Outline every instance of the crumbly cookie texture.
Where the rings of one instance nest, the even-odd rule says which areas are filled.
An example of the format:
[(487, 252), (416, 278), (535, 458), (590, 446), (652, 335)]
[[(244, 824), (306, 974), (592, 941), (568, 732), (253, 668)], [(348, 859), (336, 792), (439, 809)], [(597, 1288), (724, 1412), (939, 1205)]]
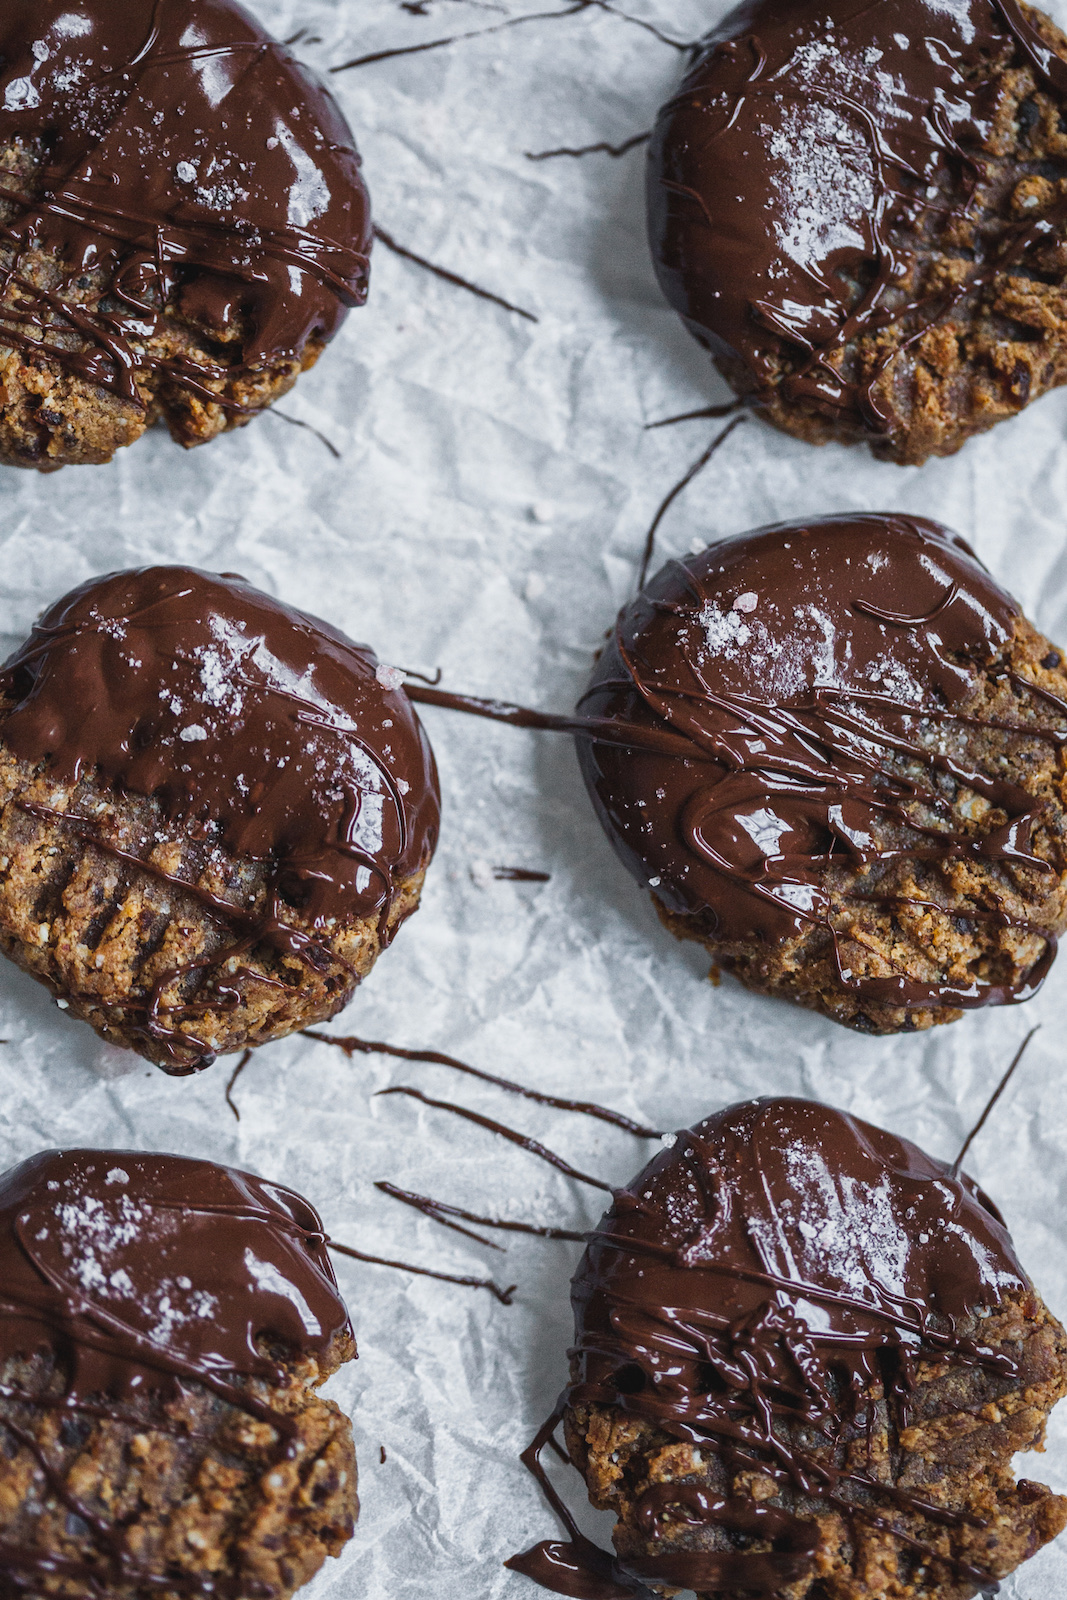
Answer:
[[(867, 1393), (868, 1406), (835, 1446), (806, 1428), (797, 1438), (805, 1453), (839, 1470), (859, 1470), (883, 1484), (910, 1491), (931, 1506), (930, 1515), (852, 1482), (841, 1481), (839, 1493), (858, 1510), (846, 1518), (816, 1494), (803, 1494), (756, 1470), (733, 1471), (710, 1449), (683, 1442), (606, 1405), (576, 1406), (564, 1417), (568, 1451), (586, 1480), (593, 1504), (617, 1515), (614, 1543), (621, 1558), (680, 1551), (770, 1550), (769, 1543), (732, 1536), (718, 1524), (658, 1523), (660, 1538), (651, 1542), (635, 1517), (635, 1505), (652, 1484), (675, 1483), (705, 1486), (711, 1500), (735, 1499), (784, 1509), (817, 1525), (819, 1540), (810, 1574), (780, 1588), (781, 1600), (968, 1600), (979, 1591), (960, 1569), (959, 1562), (1003, 1578), (1067, 1526), (1067, 1500), (1041, 1484), (1012, 1477), (1013, 1453), (1042, 1448), (1047, 1415), (1067, 1390), (1067, 1335), (1036, 1295), (1007, 1299), (987, 1317), (972, 1319), (956, 1333), (1010, 1354), (1018, 1369), (1011, 1377), (957, 1360), (920, 1363), (905, 1419), (876, 1384)], [(964, 1513), (967, 1521), (940, 1521), (934, 1511)], [(718, 1591), (699, 1600), (734, 1600), (734, 1595)], [(929, 1547), (944, 1559), (931, 1560)]]
[[(974, 695), (952, 722), (929, 721), (929, 742), (987, 775), (1008, 779), (1046, 802), (1031, 839), (1032, 852), (1050, 866), (1046, 875), (1031, 867), (955, 856), (936, 862), (909, 860), (833, 870), (826, 883), (839, 898), (831, 913), (833, 935), (819, 925), (772, 950), (758, 943), (718, 943), (711, 916), (676, 914), (651, 898), (663, 922), (677, 937), (703, 942), (718, 966), (732, 972), (751, 990), (791, 1000), (863, 1032), (879, 1034), (918, 1030), (959, 1019), (962, 1011), (951, 1006), (902, 1005), (876, 1001), (845, 986), (840, 970), (854, 978), (902, 976), (935, 985), (1017, 985), (1067, 925), (1067, 778), (1062, 744), (1026, 734), (1026, 725), (1055, 729), (1063, 724), (1063, 713), (1013, 685), (1012, 674), (1067, 702), (1067, 668), (1059, 652), (1022, 617), (1007, 651), (982, 671)], [(955, 827), (977, 838), (1005, 825), (1006, 814), (943, 772), (940, 791), (951, 799)], [(888, 850), (908, 836), (898, 823), (881, 833), (878, 847)], [(887, 767), (922, 782), (922, 769), (891, 757)], [(918, 824), (938, 825), (915, 804), (908, 811)], [(1016, 734), (996, 725), (1006, 721), (1024, 729)], [(886, 896), (898, 897), (890, 908), (881, 903)]]
[[(310, 339), (299, 360), (279, 360), (250, 371), (240, 364), (244, 329), (239, 321), (225, 329), (214, 329), (182, 312), (180, 293), (166, 306), (161, 331), (140, 341), (130, 335), (130, 347), (145, 360), (134, 376), (139, 405), (54, 360), (5, 345), (0, 334), (0, 463), (50, 471), (69, 464), (101, 464), (110, 461), (116, 450), (137, 440), (153, 423), (164, 421), (175, 441), (188, 449), (243, 425), (290, 390), (301, 372), (313, 367), (324, 347), (322, 340)], [(116, 308), (108, 300), (109, 274), (90, 271), (71, 282), (69, 269), (55, 255), (31, 249), (19, 252), (18, 277), (11, 272), (15, 257), (14, 247), (0, 239), (0, 307), (16, 309), (24, 298), (18, 279), (26, 279), (37, 289), (51, 292), (63, 284), (65, 301), (103, 313)], [(0, 183), (34, 193), (41, 164), (40, 153), (13, 143), (0, 151)], [(91, 352), (96, 344), (82, 338), (61, 313), (42, 309), (37, 301), (35, 312), (44, 322), (43, 338), (68, 350)], [(196, 391), (168, 376), (167, 362), (191, 362), (206, 369)], [(18, 213), (15, 205), (0, 200), (0, 229)], [(211, 376), (210, 368), (234, 368), (233, 376)]]
[[(975, 173), (971, 167), (946, 180), (938, 204), (925, 209), (923, 230), (889, 234), (909, 265), (906, 273), (885, 290), (883, 304), (900, 315), (886, 326), (853, 339), (827, 358), (851, 383), (872, 384), (875, 401), (890, 420), (882, 437), (846, 417), (832, 418), (801, 400), (784, 401), (776, 385), (793, 370), (785, 356), (777, 358), (773, 395), (759, 413), (781, 430), (812, 443), (866, 441), (876, 456), (910, 466), (954, 453), (971, 437), (1018, 413), (1031, 401), (1067, 381), (1067, 241), (1058, 214), (1067, 199), (1067, 109), (1010, 45), (986, 67), (996, 106), (991, 137), (984, 146), (973, 193), (968, 196)], [(1049, 218), (1048, 240), (1027, 253), (1025, 264), (1010, 263), (953, 303), (920, 332), (929, 313), (906, 310), (915, 301), (957, 288), (973, 271), (976, 245), (988, 260), (1015, 227)], [(1023, 5), (1021, 9), (1056, 53), (1067, 61), (1067, 37), (1042, 11)], [(719, 367), (741, 394), (751, 389), (751, 378), (741, 365), (724, 360)], [(854, 304), (862, 302), (867, 285), (853, 282)]]
[[(335, 1340), (322, 1366), (313, 1357), (283, 1361), (288, 1381), (280, 1387), (252, 1379), (247, 1388), (255, 1398), (286, 1418), (292, 1436), (285, 1449), (278, 1429), (219, 1398), (196, 1380), (183, 1380), (177, 1399), (127, 1397), (120, 1404), (101, 1396), (99, 1407), (63, 1407), (64, 1373), (49, 1355), (7, 1362), (0, 1374), (0, 1543), (17, 1549), (27, 1575), (17, 1592), (31, 1600), (79, 1600), (86, 1592), (85, 1565), (98, 1570), (106, 1587), (87, 1586), (113, 1600), (174, 1600), (209, 1591), (236, 1600), (262, 1596), (286, 1600), (350, 1539), (358, 1512), (356, 1465), (350, 1421), (315, 1389), (355, 1352), (350, 1335)], [(29, 1405), (10, 1396), (12, 1387), (51, 1397), (52, 1406)]]
[[(205, 903), (214, 897), (259, 922), (267, 906), (267, 864), (236, 858), (219, 845), (212, 827), (169, 823), (156, 800), (114, 792), (89, 776), (70, 787), (59, 785), (42, 769), (17, 759), (0, 741), (0, 951), (49, 988), (68, 1014), (85, 1020), (109, 1043), (128, 1047), (173, 1072), (204, 1064), (200, 1041), (215, 1055), (269, 1042), (330, 1018), (345, 1005), (397, 928), (418, 906), (425, 868), (402, 881), (383, 928), (372, 917), (317, 931), (286, 903), (285, 924), (310, 938), (301, 955), (263, 940), (248, 950), (228, 955), (242, 937), (240, 928)], [(149, 1020), (155, 995), (156, 1029)]]

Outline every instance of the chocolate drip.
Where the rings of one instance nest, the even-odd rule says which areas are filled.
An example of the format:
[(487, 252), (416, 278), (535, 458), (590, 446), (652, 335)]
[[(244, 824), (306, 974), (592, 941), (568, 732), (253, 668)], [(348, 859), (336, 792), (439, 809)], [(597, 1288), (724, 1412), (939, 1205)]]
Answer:
[(416, 1100), (432, 1108), (442, 1110), (457, 1116), (504, 1138), (551, 1165), (566, 1176), (610, 1193), (611, 1185), (599, 1179), (581, 1172), (555, 1153), (528, 1136), (466, 1107), (429, 1097), (417, 1089), (407, 1086), (394, 1086), (378, 1091), (379, 1096), (402, 1095)]
[(533, 1224), (515, 1220), (492, 1219), (423, 1195), (404, 1190), (386, 1181), (376, 1181), (375, 1187), (382, 1192), (412, 1207), (433, 1220), (493, 1249), (500, 1250), (504, 1247), (459, 1225), (451, 1219), (459, 1218), (480, 1226), (553, 1240), (579, 1242), (585, 1241), (589, 1234), (550, 1225)]
[[(142, 406), (137, 376), (149, 370), (209, 401), (244, 410), (208, 388), (208, 382), (300, 358), (309, 341), (333, 337), (348, 308), (366, 300), (370, 238), (369, 204), (352, 135), (330, 93), (233, 0), (153, 0), (84, 0), (73, 14), (29, 0), (7, 0), (0, 28), (0, 149), (14, 145), (24, 159), (0, 174), (0, 238), (13, 248), (2, 282), (9, 292), (0, 310), (0, 342), (34, 357), (44, 354), (77, 375)], [(145, 343), (168, 329), (165, 307), (209, 331), (215, 362), (151, 353)], [(30, 250), (56, 256), (64, 276), (49, 290), (29, 259)], [(223, 353), (230, 345), (240, 356), (236, 365)]]
[(651, 137), (651, 131), (645, 131), (631, 136), (617, 145), (604, 141), (600, 141), (581, 147), (562, 147), (536, 152), (524, 151), (526, 159), (535, 162), (562, 157), (581, 158), (588, 154), (603, 153), (617, 160), (636, 147), (647, 142)]
[[(774, 1482), (782, 1493), (815, 1497), (853, 1521), (888, 1529), (907, 1547), (989, 1592), (998, 1586), (989, 1573), (942, 1554), (891, 1519), (896, 1506), (943, 1525), (985, 1526), (981, 1520), (845, 1465), (847, 1443), (864, 1436), (868, 1410), (883, 1390), (890, 1415), (904, 1427), (917, 1363), (946, 1359), (1016, 1377), (1014, 1356), (980, 1344), (981, 1317), (1008, 1298), (1033, 1294), (998, 1213), (973, 1182), (908, 1142), (832, 1109), (798, 1099), (767, 1099), (737, 1104), (678, 1136), (614, 1201), (592, 1238), (571, 1286), (576, 1325), (571, 1384), (524, 1457), (571, 1533), (571, 1544), (543, 1544), (509, 1563), (556, 1592), (598, 1600), (647, 1595), (646, 1582), (771, 1596), (809, 1571), (817, 1536), (814, 1522), (782, 1506), (717, 1496), (707, 1484), (654, 1483), (638, 1502), (637, 1519), (655, 1550), (641, 1559), (614, 1560), (582, 1537), (538, 1460), (567, 1406), (604, 1405), (718, 1458), (727, 1474), (753, 1472)], [(670, 1537), (680, 1523), (768, 1541), (771, 1551), (751, 1553), (735, 1542), (713, 1550), (685, 1550)], [(833, 1447), (815, 1451), (805, 1438)]]
[(508, 301), (500, 296), (425, 258), (402, 245), (376, 223), (374, 227), (374, 236), (391, 251), (400, 257), (424, 268), (437, 277), (478, 297), (534, 323), (540, 321), (536, 315)]
[[(128, 1151), (45, 1151), (0, 1178), (0, 1365), (46, 1353), (64, 1378), (62, 1393), (38, 1393), (14, 1381), (3, 1385), (3, 1399), (29, 1409), (59, 1409), (124, 1422), (138, 1396), (162, 1405), (192, 1379), (277, 1433), (279, 1460), (290, 1448), (292, 1421), (249, 1390), (252, 1379), (283, 1386), (290, 1382), (281, 1360), (312, 1357), (325, 1365), (333, 1342), (352, 1333), (326, 1250), (321, 1221), (310, 1203), (286, 1187), (211, 1162)], [(99, 1551), (99, 1562), (59, 1559), (31, 1546), (0, 1542), (0, 1576), (21, 1592), (28, 1577), (55, 1572), (100, 1593), (114, 1585), (158, 1582), (125, 1546), (124, 1532), (84, 1504), (9, 1411), (0, 1420), (0, 1429), (34, 1455), (51, 1491), (81, 1520)], [(189, 1574), (166, 1582), (180, 1593), (234, 1596), (252, 1592), (235, 1582)]]
[(329, 1248), (348, 1257), (365, 1263), (394, 1269), (460, 1286), (487, 1290), (503, 1305), (511, 1305), (517, 1285), (511, 1285), (502, 1290), (493, 1280), (475, 1278), (471, 1276), (446, 1274), (440, 1271), (366, 1253), (329, 1238), (327, 1242)]
[[(1009, 225), (993, 245), (974, 229), (973, 249), (962, 249), (952, 230), (964, 222), (984, 153), (996, 146), (997, 106), (990, 88), (991, 65), (1029, 64), (1057, 95), (1067, 94), (1067, 68), (1016, 0), (962, 0), (948, 12), (931, 0), (881, 0), (878, 5), (818, 4), (813, 0), (747, 0), (707, 37), (678, 91), (661, 111), (650, 145), (648, 176), (649, 239), (660, 287), (692, 331), (758, 403), (780, 396), (875, 433), (889, 433), (895, 424), (875, 388), (899, 351), (890, 350), (872, 371), (854, 372), (841, 353), (852, 338), (906, 318), (906, 348), (963, 299), (1054, 236), (1067, 211), (1061, 203), (1037, 220)], [(913, 285), (913, 267), (942, 233), (947, 254), (969, 265), (958, 281)]]
[[(665, 516), (675, 501), (704, 469), (728, 438), (746, 418), (743, 413), (734, 418), (712, 439), (701, 454), (686, 470), (661, 501), (647, 531), (638, 570), (637, 587), (642, 588), (645, 582), (655, 546), (656, 534)], [(709, 412), (727, 414), (735, 410), (736, 406), (709, 408)], [(665, 419), (669, 422), (682, 419)], [(666, 425), (662, 423), (653, 426)]]
[[(208, 1046), (167, 1026), (163, 1002), (162, 991), (183, 972), (215, 968), (263, 942), (319, 967), (337, 959), (325, 946), (332, 929), (375, 917), (383, 945), (395, 931), (390, 915), (401, 885), (429, 861), (437, 836), (439, 804), (433, 756), (410, 706), (367, 647), (353, 644), (331, 626), (282, 605), (232, 575), (218, 576), (183, 567), (142, 568), (93, 580), (56, 603), (3, 668), (0, 689), (12, 704), (0, 716), (0, 736), (15, 756), (37, 765), (59, 786), (95, 776), (111, 787), (158, 799), (168, 819), (194, 827), (238, 857), (271, 864), (261, 908), (249, 911), (164, 871), (114, 842), (104, 820), (66, 808), (62, 794), (50, 806), (20, 800), (26, 811), (60, 821), (109, 855), (190, 895), (235, 938), (223, 951), (160, 979), (145, 1009), (147, 1033), (171, 1048), (173, 1071), (210, 1061)], [(230, 1000), (221, 990), (211, 1004), (240, 1002), (230, 983)]]
[(494, 878), (498, 881), (529, 882), (541, 883), (550, 881), (551, 874), (540, 870), (524, 868), (499, 866), (492, 869)]
[[(674, 914), (698, 916), (716, 941), (779, 943), (814, 925), (827, 929), (837, 950), (834, 900), (892, 906), (908, 898), (881, 881), (892, 862), (968, 860), (1024, 872), (1038, 885), (1055, 879), (1054, 867), (1034, 851), (1032, 835), (1044, 805), (1019, 783), (972, 766), (963, 741), (972, 726), (1062, 748), (1067, 726), (986, 719), (970, 708), (983, 671), (999, 673), (1020, 612), (960, 541), (926, 519), (869, 514), (776, 526), (728, 540), (667, 566), (621, 614), (580, 704), (588, 731), (575, 724), (580, 764), (600, 820), (628, 869)], [(1017, 986), (855, 975), (836, 956), (841, 985), (876, 1000), (899, 1004), (967, 1006), (1015, 1002), (1035, 993), (1055, 955), (1054, 929), (996, 909), (993, 920), (1044, 936), (1046, 952)], [(1005, 820), (982, 831), (957, 819), (951, 796), (967, 788)], [(642, 742), (641, 731), (688, 741), (682, 758)], [(1063, 719), (1067, 706), (1020, 678), (1018, 684)], [(859, 875), (851, 893), (829, 887), (836, 869)], [(598, 721), (620, 729), (610, 742), (593, 730)]]
[(383, 1053), (409, 1062), (423, 1062), (447, 1067), (538, 1103), (562, 1110), (586, 1115), (618, 1127), (641, 1138), (661, 1138), (661, 1133), (645, 1127), (617, 1112), (594, 1103), (552, 1096), (479, 1069), (441, 1052), (403, 1048), (377, 1041), (368, 1041), (352, 1036), (331, 1036), (309, 1029), (304, 1032), (305, 1037), (340, 1048), (349, 1056), (355, 1053)]

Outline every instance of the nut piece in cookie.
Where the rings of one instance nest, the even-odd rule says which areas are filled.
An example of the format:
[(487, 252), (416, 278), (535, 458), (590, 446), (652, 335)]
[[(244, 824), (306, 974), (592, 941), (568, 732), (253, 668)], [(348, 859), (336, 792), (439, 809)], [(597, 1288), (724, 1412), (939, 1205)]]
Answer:
[(128, 1151), (65, 1150), (39, 1154), (0, 1177), (0, 1270), (4, 1302), (0, 1328), (0, 1571), (4, 1592), (52, 1600), (100, 1594), (119, 1600), (184, 1595), (286, 1599), (347, 1543), (358, 1513), (351, 1422), (316, 1390), (356, 1349), (328, 1256), (321, 1221), (310, 1203), (284, 1187), (208, 1161)]
[(53, 605), (0, 672), (0, 950), (52, 989), (64, 1010), (87, 1021), (109, 1042), (133, 1048), (172, 1073), (208, 1065), (216, 1054), (270, 1041), (336, 1014), (417, 904), (438, 833), (439, 797), (433, 754), (395, 671), (324, 622), (291, 609), (236, 578), (179, 566), (123, 571), (90, 581)]
[(537, 1444), (563, 1419), (570, 1458), (585, 1477), (593, 1504), (616, 1513), (615, 1561), (576, 1533), (573, 1544), (542, 1544), (509, 1564), (565, 1593), (613, 1600), (693, 1589), (702, 1600), (962, 1600), (987, 1591), (1067, 1525), (1067, 1499), (1012, 1473), (1013, 1453), (1041, 1447), (1048, 1413), (1067, 1390), (1067, 1338), (1024, 1274), (998, 1211), (971, 1180), (902, 1139), (817, 1103), (789, 1098), (744, 1101), (686, 1130), (622, 1191), (594, 1233), (571, 1286), (576, 1328), (569, 1387)]
[(1042, 13), (1016, 0), (885, 0), (869, 7), (838, 0), (746, 0), (706, 39), (678, 91), (662, 109), (649, 147), (648, 236), (663, 291), (738, 394), (780, 428), (809, 442), (866, 441), (879, 456), (907, 465), (945, 456), (1067, 378), (1067, 37)]
[(337, 331), (348, 309), (366, 300), (371, 232), (369, 204), (352, 135), (332, 95), (234, 0), (80, 0), (74, 12), (50, 0), (4, 0), (0, 31), (0, 462), (51, 470), (68, 463), (104, 463), (159, 418), (186, 448), (241, 425), (289, 389)]
[(1033, 994), (1050, 965), (1067, 919), (1067, 828), (1063, 751), (1067, 738), (1067, 667), (960, 540), (925, 518), (871, 514), (773, 526), (727, 540), (667, 565), (620, 615), (579, 709), (618, 727), (578, 736), (579, 760), (598, 815), (618, 853), (675, 935), (696, 940), (752, 989), (792, 1000), (864, 1032), (887, 1033), (955, 1020), (964, 1008), (1016, 1002)]

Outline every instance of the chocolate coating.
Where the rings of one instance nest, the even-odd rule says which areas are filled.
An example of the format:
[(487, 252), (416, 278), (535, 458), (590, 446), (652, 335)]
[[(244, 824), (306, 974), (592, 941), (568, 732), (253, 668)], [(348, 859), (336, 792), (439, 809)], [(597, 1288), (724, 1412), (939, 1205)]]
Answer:
[[(15, 789), (4, 816), (19, 832), (18, 815), (54, 832), (52, 854), (72, 852), (90, 874), (89, 903), (105, 905), (108, 873), (145, 875), (155, 884), (153, 903), (176, 930), (176, 941), (148, 973), (120, 954), (100, 996), (75, 965), (31, 966), (96, 1025), (179, 1074), (210, 1064), (218, 1047), (242, 1048), (334, 1014), (417, 903), (421, 878), (436, 845), (440, 801), (432, 753), (410, 702), (369, 648), (354, 644), (329, 625), (275, 601), (233, 575), (219, 576), (180, 566), (123, 571), (90, 581), (53, 605), (0, 672), (0, 736)], [(245, 982), (279, 997), (280, 1010), (250, 1012)], [(5, 932), (18, 927), (32, 883), (27, 878), (8, 910)], [(126, 832), (113, 818), (138, 813), (138, 796), (150, 797), (152, 810)], [(79, 927), (92, 938), (80, 901), (70, 905)], [(4, 948), (18, 961), (25, 955), (17, 937)]]
[[(1038, 901), (1057, 880), (1050, 864), (1033, 853), (1031, 834), (1046, 805), (1025, 788), (1000, 746), (986, 769), (968, 759), (972, 724), (1006, 739), (1017, 725), (1059, 751), (1064, 703), (1024, 682), (1037, 723), (982, 721), (968, 712), (983, 669), (1005, 653), (1021, 617), (1018, 608), (957, 537), (930, 521), (901, 515), (862, 515), (770, 527), (727, 540), (666, 566), (619, 618), (579, 707), (584, 714), (637, 729), (630, 748), (578, 732), (579, 760), (598, 815), (622, 861), (668, 912), (693, 921), (694, 935), (714, 944), (776, 947), (820, 927), (837, 942), (833, 915), (848, 901), (892, 907), (899, 893), (883, 876), (903, 862), (926, 867), (962, 860), (982, 871), (1032, 867)], [(1032, 992), (1052, 957), (1056, 927), (1049, 926), (1045, 957), (1014, 985), (947, 981), (932, 985), (907, 976), (854, 976), (837, 962), (839, 985), (878, 1003), (962, 1006), (1009, 1000)], [(1004, 823), (977, 829), (953, 810), (953, 798), (970, 790)], [(680, 755), (641, 746), (641, 730), (688, 741)], [(1030, 927), (1019, 912), (1013, 926)]]
[(50, 607), (0, 673), (0, 685), (16, 702), (0, 720), (0, 736), (14, 753), (70, 783), (94, 769), (112, 786), (161, 799), (169, 816), (214, 824), (233, 854), (276, 862), (278, 886), (321, 928), (334, 919), (387, 915), (399, 882), (428, 862), (436, 842), (440, 803), (432, 752), (406, 696), (378, 680), (376, 655), (327, 624), (277, 602), (234, 575), (215, 575), (184, 567), (151, 567), (119, 572), (84, 584)]
[[(0, 148), (16, 141), (45, 155), (45, 164), (30, 194), (9, 173), (0, 177), (0, 198), (17, 203), (0, 236), (22, 251), (54, 252), (69, 269), (68, 290), (81, 275), (103, 269), (107, 285), (94, 304), (61, 289), (50, 292), (21, 275), (22, 303), (0, 307), (0, 341), (49, 356), (84, 378), (137, 402), (136, 372), (154, 361), (143, 345), (161, 323), (165, 306), (222, 335), (238, 331), (244, 369), (300, 357), (308, 342), (332, 338), (349, 307), (366, 300), (371, 215), (352, 136), (332, 96), (234, 0), (82, 0), (72, 9), (51, 0), (10, 0), (0, 20)], [(213, 399), (202, 380), (235, 371), (176, 358), (167, 361), (167, 378)]]
[[(867, 7), (839, 0), (748, 0), (709, 35), (675, 96), (663, 107), (649, 148), (648, 237), (663, 292), (739, 391), (763, 404), (802, 405), (859, 435), (891, 437), (900, 427), (891, 384), (901, 357), (938, 318), (960, 335), (951, 319), (967, 296), (1007, 268), (1030, 272), (1033, 253), (1060, 235), (1064, 204), (986, 230), (967, 212), (989, 157), (1006, 153), (995, 74), (1016, 64), (1031, 69), (1038, 86), (1059, 98), (1067, 89), (1067, 69), (1034, 22), (1040, 15), (1009, 0), (962, 0), (947, 7), (932, 0), (883, 0)], [(846, 349), (853, 340), (904, 319), (906, 335), (857, 365)], [(945, 259), (931, 274), (923, 265), (930, 252)]]
[[(822, 1440), (842, 1438), (883, 1381), (893, 1402), (906, 1405), (912, 1375), (921, 1361), (952, 1355), (995, 1372), (1012, 1373), (1013, 1355), (985, 1348), (965, 1331), (974, 1317), (1032, 1291), (998, 1212), (976, 1186), (909, 1142), (835, 1110), (800, 1099), (765, 1099), (737, 1104), (682, 1132), (615, 1200), (593, 1235), (572, 1284), (576, 1340), (566, 1406), (607, 1405), (676, 1439), (694, 1442), (740, 1467), (744, 1462), (849, 1514), (850, 1485), (862, 1481), (890, 1507), (923, 1497), (876, 1483), (853, 1459), (838, 1473), (808, 1455)], [(641, 1581), (768, 1595), (809, 1571), (817, 1532), (807, 1519), (755, 1501), (714, 1503), (700, 1486), (652, 1484), (640, 1505), (638, 1518), (652, 1537), (669, 1506), (773, 1544), (766, 1553), (688, 1551), (677, 1546), (621, 1565), (631, 1593), (643, 1593)], [(985, 1573), (959, 1575), (996, 1588)]]
[(209, 1161), (128, 1151), (58, 1150), (37, 1155), (0, 1177), (0, 1363), (47, 1349), (66, 1370), (65, 1403), (73, 1408), (94, 1396), (118, 1402), (136, 1392), (173, 1393), (182, 1379), (196, 1379), (253, 1415), (270, 1410), (242, 1390), (235, 1380), (283, 1381), (278, 1360), (313, 1356), (323, 1363), (333, 1342), (352, 1335), (346, 1309), (339, 1295), (320, 1218), (309, 1202), (285, 1187)]

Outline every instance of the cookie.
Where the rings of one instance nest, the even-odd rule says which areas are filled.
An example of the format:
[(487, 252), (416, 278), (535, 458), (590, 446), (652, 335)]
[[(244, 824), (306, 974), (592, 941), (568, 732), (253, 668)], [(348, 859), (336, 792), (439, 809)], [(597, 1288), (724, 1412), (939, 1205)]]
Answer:
[[(990, 1589), (1067, 1525), (1067, 1499), (1012, 1474), (1012, 1454), (1040, 1446), (1048, 1413), (1067, 1390), (1067, 1337), (1021, 1268), (999, 1212), (975, 1184), (903, 1139), (820, 1104), (797, 1099), (764, 1099), (738, 1104), (685, 1131), (622, 1191), (592, 1236), (571, 1288), (576, 1327), (570, 1383), (561, 1405), (569, 1453), (597, 1506), (616, 1514), (614, 1589), (571, 1588), (563, 1592), (625, 1596), (690, 1589), (709, 1600), (774, 1595), (789, 1600), (960, 1600)], [(580, 1542), (546, 1549), (581, 1571), (596, 1571), (598, 1553)], [(519, 1558), (520, 1570), (540, 1570), (533, 1552)]]
[(73, 13), (51, 0), (9, 0), (0, 23), (0, 462), (49, 470), (70, 463), (102, 463), (160, 419), (187, 448), (247, 422), (292, 386), (336, 333), (348, 309), (366, 299), (371, 231), (369, 205), (351, 132), (331, 94), (233, 0), (163, 0), (147, 8), (130, 0), (85, 0)]
[(597, 813), (616, 850), (675, 935), (699, 941), (749, 988), (797, 1002), (862, 1031), (885, 1034), (955, 1020), (965, 1008), (1027, 999), (1048, 970), (1067, 919), (1067, 840), (1063, 751), (1067, 736), (1067, 667), (959, 538), (924, 518), (874, 514), (777, 525), (720, 542), (666, 566), (621, 614), (578, 709), (605, 722), (578, 736), (579, 761)]
[(179, 566), (124, 571), (90, 581), (55, 603), (0, 672), (0, 950), (52, 990), (66, 1014), (85, 1019), (110, 1043), (131, 1047), (173, 1074), (208, 1065), (216, 1054), (266, 1042), (336, 1014), (417, 905), (437, 836), (440, 798), (432, 753), (395, 670), (327, 624), (269, 598), (238, 578)]
[(351, 1425), (334, 1403), (318, 1396), (317, 1387), (356, 1353), (351, 1328), (327, 1255), (321, 1221), (310, 1203), (285, 1187), (206, 1161), (125, 1151), (65, 1150), (39, 1154), (0, 1177), (0, 1254), (4, 1287), (0, 1339), (0, 1575), (4, 1592), (48, 1600), (106, 1594), (114, 1600), (208, 1596), (285, 1600), (349, 1540), (358, 1508)]
[(866, 441), (878, 456), (908, 465), (947, 454), (1067, 378), (1067, 38), (1043, 13), (1014, 0), (887, 0), (863, 8), (836, 0), (756, 0), (735, 10), (705, 41), (679, 89), (660, 113), (649, 150), (648, 233), (662, 290), (739, 395), (779, 428), (809, 442)]

